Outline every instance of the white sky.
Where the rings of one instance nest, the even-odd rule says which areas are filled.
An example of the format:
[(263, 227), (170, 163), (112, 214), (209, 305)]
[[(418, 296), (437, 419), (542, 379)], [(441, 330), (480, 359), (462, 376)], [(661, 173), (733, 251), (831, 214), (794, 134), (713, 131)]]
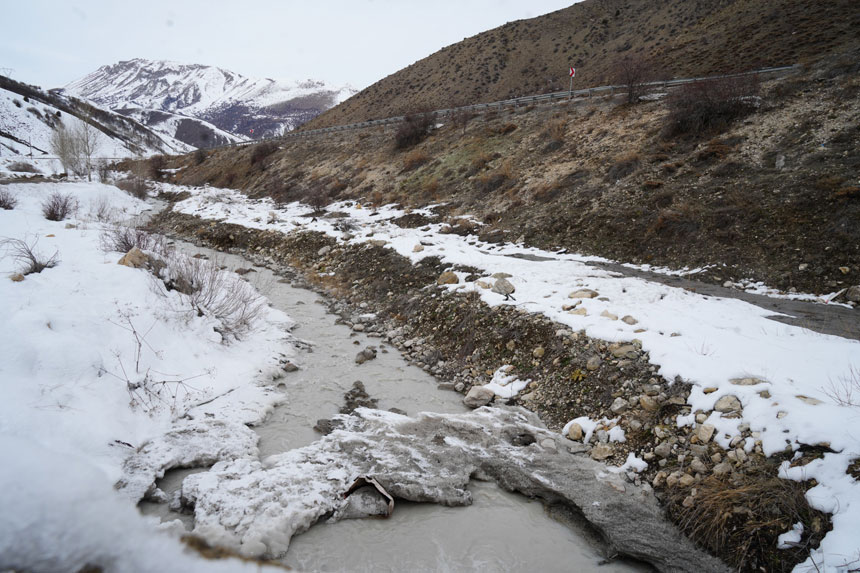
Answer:
[(309, 78), (326, 80), (335, 84), (351, 83), (358, 90), (444, 47), (510, 21), (533, 17), (567, 7), (576, 0), (279, 0), (70, 0), (0, 0), (3, 21), (0, 37), (0, 75), (12, 68), (12, 78), (46, 88), (60, 87), (104, 65), (137, 57), (214, 65), (248, 76), (300, 80)]

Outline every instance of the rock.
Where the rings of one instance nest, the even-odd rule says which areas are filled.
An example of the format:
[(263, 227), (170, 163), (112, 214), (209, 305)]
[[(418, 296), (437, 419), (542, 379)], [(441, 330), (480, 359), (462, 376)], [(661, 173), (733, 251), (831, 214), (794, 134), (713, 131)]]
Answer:
[(533, 350), (532, 354), (534, 358), (542, 358), (545, 353), (545, 349), (541, 346), (539, 346)]
[(628, 409), (629, 405), (628, 401), (621, 397), (615, 399), (610, 407), (610, 409), (613, 413), (618, 414)]
[(588, 360), (586, 364), (586, 369), (590, 371), (594, 371), (598, 369), (602, 362), (601, 358), (597, 355), (592, 355)]
[(653, 412), (659, 410), (659, 404), (656, 399), (650, 396), (644, 395), (639, 396), (639, 403), (641, 407), (645, 410), (649, 412)]
[(322, 257), (330, 253), (332, 249), (331, 246), (323, 246), (318, 250), (317, 255), (321, 257)]
[(474, 282), (477, 286), (483, 289), (490, 289), (491, 285), (485, 281), (481, 280), (478, 280)]
[(671, 447), (667, 442), (663, 442), (656, 446), (653, 452), (662, 458), (668, 458), (671, 452)]
[(353, 324), (352, 329), (353, 331), (358, 332), (364, 332), (365, 330), (365, 325), (360, 323), (355, 323), (357, 324)]
[(298, 366), (293, 363), (289, 361), (287, 361), (282, 365), (282, 369), (286, 372), (294, 372), (298, 370)]
[(617, 358), (622, 358), (635, 359), (637, 356), (636, 347), (632, 345), (623, 345), (611, 351), (612, 355)]
[(841, 266), (837, 268), (839, 269), (839, 271), (844, 275), (845, 275), (849, 274), (850, 270), (850, 267), (845, 266)]
[(605, 444), (598, 444), (592, 448), (590, 454), (591, 458), (595, 460), (600, 461), (604, 460), (612, 456), (615, 453), (611, 445)]
[(731, 472), (732, 468), (730, 463), (724, 461), (719, 463), (713, 467), (712, 471), (713, 475), (717, 476), (724, 475)]
[(804, 271), (808, 269), (809, 265), (808, 263), (802, 263), (798, 265), (798, 270), (800, 271)]
[(698, 458), (693, 458), (690, 464), (690, 468), (697, 473), (704, 474), (707, 470), (706, 465)]
[(697, 437), (701, 443), (707, 444), (713, 436), (715, 431), (715, 427), (711, 424), (703, 424), (698, 427), (697, 433)]
[(511, 274), (503, 272), (498, 272), (491, 275), (491, 277), (495, 279), (505, 279), (510, 278), (513, 276)]
[(695, 482), (695, 478), (688, 474), (683, 474), (679, 479), (678, 484), (682, 487), (688, 487), (692, 486)]
[(510, 351), (514, 351), (516, 347), (516, 342), (513, 340), (508, 340), (505, 345), (508, 350)]
[(732, 281), (728, 280), (724, 282), (722, 286), (725, 288), (731, 288), (735, 285), (734, 284)]
[(634, 325), (638, 323), (638, 320), (629, 315), (625, 315), (621, 320), (625, 323), (629, 325)]
[(387, 244), (387, 241), (380, 239), (372, 239), (368, 241), (369, 244), (376, 247), (382, 247)]
[(602, 311), (600, 316), (612, 320), (616, 320), (618, 319), (617, 315), (614, 314), (606, 310), (605, 310), (603, 311)]
[(584, 299), (589, 299), (597, 297), (599, 294), (598, 292), (591, 289), (579, 289), (579, 290), (572, 292), (568, 295), (568, 298), (575, 299), (575, 298)]
[(356, 354), (355, 361), (358, 364), (362, 364), (369, 360), (375, 359), (377, 355), (376, 349), (372, 347), (368, 347)]
[(583, 436), (583, 430), (579, 423), (574, 422), (570, 426), (568, 430), (568, 438), (574, 441), (578, 441), (582, 440)]
[(491, 291), (504, 296), (507, 298), (515, 292), (515, 288), (513, 284), (509, 282), (506, 278), (498, 278), (493, 285)]
[(149, 263), (149, 256), (144, 253), (137, 247), (134, 247), (124, 255), (118, 262), (118, 264), (133, 268), (143, 268)]
[(803, 395), (796, 395), (797, 399), (807, 404), (812, 405), (818, 405), (823, 403), (821, 400)]
[(25, 280), (25, 276), (23, 274), (19, 273), (15, 273), (10, 276), (10, 280), (14, 282), (20, 282), (24, 280)]
[(584, 308), (577, 308), (568, 312), (572, 315), (587, 316), (587, 310)]
[(416, 244), (413, 248), (413, 252), (416, 253), (421, 252), (424, 250), (424, 246), (420, 244)]
[(446, 271), (441, 274), (437, 279), (437, 285), (455, 284), (459, 284), (459, 279), (455, 273), (451, 271)]
[(848, 288), (845, 295), (847, 300), (851, 302), (860, 303), (860, 285), (856, 285)]
[(742, 411), (742, 405), (739, 399), (733, 395), (726, 395), (718, 399), (714, 407), (714, 410), (722, 413), (736, 413)]
[(493, 399), (495, 395), (492, 390), (483, 386), (473, 386), (464, 398), (463, 402), (467, 406), (473, 408), (478, 408), (489, 404)]

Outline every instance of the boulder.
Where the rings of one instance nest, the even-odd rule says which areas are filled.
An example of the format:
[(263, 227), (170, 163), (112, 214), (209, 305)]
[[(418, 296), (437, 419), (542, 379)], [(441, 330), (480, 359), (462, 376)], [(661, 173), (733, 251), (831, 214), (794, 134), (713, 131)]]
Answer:
[(587, 299), (596, 298), (599, 294), (598, 292), (591, 289), (580, 289), (570, 293), (567, 298), (576, 299), (576, 298), (583, 299)]
[(451, 271), (446, 271), (441, 274), (437, 279), (437, 285), (455, 284), (459, 283), (459, 279), (455, 273)]
[(742, 411), (742, 405), (739, 399), (733, 395), (725, 395), (718, 399), (714, 407), (714, 410), (722, 413), (736, 413)]
[(469, 407), (476, 408), (489, 404), (493, 399), (495, 395), (492, 390), (483, 386), (473, 386), (464, 398), (464, 404)]
[(493, 285), (491, 291), (504, 296), (507, 298), (515, 292), (515, 288), (513, 284), (509, 282), (506, 278), (498, 278)]
[(149, 256), (144, 253), (137, 247), (134, 247), (124, 255), (118, 262), (118, 264), (133, 268), (141, 268), (146, 267), (150, 259)]

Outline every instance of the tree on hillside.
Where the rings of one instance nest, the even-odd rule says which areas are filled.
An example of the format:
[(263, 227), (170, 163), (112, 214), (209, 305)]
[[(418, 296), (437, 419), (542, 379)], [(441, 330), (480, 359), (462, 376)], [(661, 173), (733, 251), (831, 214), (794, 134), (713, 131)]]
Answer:
[(87, 175), (88, 181), (92, 181), (92, 173), (94, 166), (94, 159), (102, 144), (102, 137), (100, 131), (91, 123), (91, 118), (87, 115), (78, 126), (76, 132), (81, 155), (81, 159)]
[(636, 103), (640, 97), (646, 94), (648, 89), (647, 82), (651, 81), (656, 75), (653, 69), (653, 64), (646, 58), (637, 55), (635, 56), (627, 56), (619, 61), (617, 69), (615, 82), (625, 87), (627, 92), (627, 102), (630, 104)]

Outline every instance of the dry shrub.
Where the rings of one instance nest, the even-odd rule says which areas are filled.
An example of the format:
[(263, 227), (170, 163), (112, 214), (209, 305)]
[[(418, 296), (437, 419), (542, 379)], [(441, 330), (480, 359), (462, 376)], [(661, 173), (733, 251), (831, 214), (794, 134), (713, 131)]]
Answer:
[(12, 210), (17, 204), (17, 199), (12, 193), (5, 189), (0, 189), (0, 209), (8, 210)]
[(62, 194), (58, 192), (53, 192), (42, 204), (42, 212), (46, 219), (53, 221), (62, 221), (74, 213), (78, 207), (76, 199), (71, 194)]
[(142, 200), (148, 196), (148, 186), (146, 180), (139, 177), (133, 176), (117, 182), (116, 181), (115, 186), (135, 197)]
[(266, 141), (253, 146), (251, 153), (250, 160), (251, 165), (256, 165), (277, 151), (278, 147), (274, 142)]
[(847, 186), (841, 188), (834, 192), (831, 196), (834, 199), (839, 199), (843, 200), (848, 199), (860, 199), (860, 186)]
[(216, 319), (220, 324), (215, 330), (223, 335), (225, 343), (231, 337), (238, 338), (253, 329), (254, 324), (265, 308), (265, 299), (251, 286), (234, 273), (223, 271), (217, 261), (209, 261), (172, 252), (160, 258), (161, 264), (157, 265), (160, 283), (166, 291), (175, 290), (182, 294), (183, 305), (187, 305), (187, 311), (193, 316), (209, 316)]
[(205, 149), (199, 148), (193, 152), (192, 156), (192, 160), (194, 165), (200, 165), (206, 161), (207, 157), (207, 153)]
[(476, 174), (484, 170), (493, 159), (493, 157), (487, 153), (483, 152), (475, 157), (471, 162), (469, 168), (467, 172), (467, 176), (471, 176)]
[[(759, 475), (743, 475), (729, 480), (711, 476), (695, 486), (696, 494), (690, 507), (684, 507), (680, 499), (688, 495), (686, 490), (675, 495), (669, 509), (682, 530), (695, 541), (740, 570), (790, 571), (794, 565), (807, 557), (809, 548), (816, 546), (825, 533), (826, 515), (810, 507), (806, 499), (804, 485), (793, 481)], [(796, 522), (804, 523), (804, 533), (800, 544), (794, 548), (778, 550), (776, 540), (777, 536), (791, 529)]]
[(27, 162), (23, 161), (14, 162), (9, 164), (8, 168), (10, 171), (17, 172), (31, 173), (36, 174), (41, 173), (41, 171), (33, 165)]
[(666, 117), (663, 133), (664, 137), (688, 135), (696, 136), (723, 132), (733, 121), (755, 111), (759, 104), (759, 80), (755, 74), (704, 80), (682, 85), (672, 95), (669, 99), (670, 112)]
[(430, 157), (425, 151), (415, 149), (409, 152), (404, 158), (404, 171), (413, 170), (429, 161)]
[(165, 169), (167, 162), (165, 156), (161, 155), (155, 155), (149, 158), (147, 168), (149, 177), (153, 180), (158, 181), (162, 178), (162, 170)]
[(665, 183), (661, 180), (647, 180), (643, 183), (643, 187), (647, 190), (652, 190), (660, 187)]
[(395, 132), (395, 149), (406, 149), (420, 143), (428, 134), (436, 122), (436, 117), (435, 113), (429, 112), (422, 112), (420, 113), (412, 113), (405, 115), (403, 120)]
[(465, 135), (468, 124), (475, 115), (471, 110), (463, 109), (458, 109), (451, 113), (450, 119), (453, 126), (458, 129), (462, 129), (462, 134)]
[(660, 210), (654, 222), (649, 228), (647, 232), (648, 235), (658, 235), (669, 238), (680, 239), (688, 238), (698, 231), (699, 225), (695, 214), (690, 206), (686, 204), (682, 204), (672, 208), (665, 208)]
[(165, 251), (162, 235), (153, 235), (141, 229), (122, 225), (118, 225), (104, 229), (100, 235), (100, 247), (105, 252), (115, 252), (126, 253), (136, 247), (142, 251), (152, 251), (163, 255)]
[(45, 269), (54, 267), (59, 263), (58, 252), (55, 252), (51, 257), (46, 259), (38, 253), (35, 248), (39, 239), (35, 239), (29, 242), (19, 239), (13, 239), (9, 238), (0, 240), (0, 244), (13, 259), (22, 266), (19, 272), (23, 275), (38, 273)]
[(504, 124), (488, 127), (487, 130), (489, 134), (494, 135), (501, 136), (506, 135), (514, 131), (519, 127), (513, 123), (504, 123)]
[(563, 189), (561, 184), (557, 181), (550, 182), (546, 182), (539, 185), (533, 192), (533, 200), (539, 202), (549, 202), (557, 198), (561, 193)]
[(640, 158), (639, 154), (634, 152), (617, 157), (608, 170), (607, 177), (610, 181), (617, 181), (635, 172), (640, 163)]
[(498, 190), (508, 183), (513, 180), (513, 169), (511, 163), (506, 161), (496, 171), (476, 177), (474, 181), (476, 190), (482, 194), (486, 194)]

